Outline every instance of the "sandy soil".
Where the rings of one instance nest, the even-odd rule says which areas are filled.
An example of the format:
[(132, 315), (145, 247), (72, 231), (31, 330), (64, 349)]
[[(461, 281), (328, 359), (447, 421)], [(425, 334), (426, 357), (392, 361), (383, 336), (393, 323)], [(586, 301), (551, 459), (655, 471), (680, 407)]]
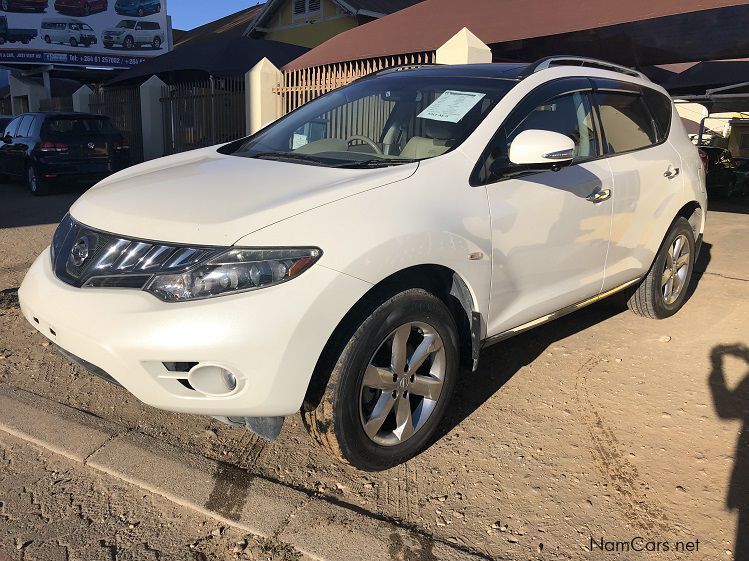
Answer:
[[(332, 462), (307, 436), (298, 417), (289, 418), (278, 441), (268, 444), (244, 430), (228, 428), (210, 419), (160, 412), (73, 366), (55, 353), (23, 320), (12, 296), (32, 258), (47, 244), (54, 227), (44, 222), (61, 216), (73, 195), (31, 201), (45, 208), (36, 212), (17, 187), (0, 187), (1, 200), (25, 209), (24, 219), (11, 220), (12, 208), (4, 204), (0, 216), (0, 290), (10, 289), (0, 300), (0, 380), (110, 419), (182, 447), (375, 514), (426, 530), (437, 537), (493, 559), (733, 559), (737, 528), (737, 513), (727, 509), (727, 495), (749, 504), (749, 471), (744, 449), (743, 475), (732, 477), (741, 422), (749, 423), (749, 353), (743, 345), (749, 344), (749, 251), (739, 236), (746, 237), (749, 215), (732, 212), (711, 212), (700, 267), (703, 271), (685, 308), (675, 317), (662, 322), (640, 319), (611, 301), (595, 305), (486, 350), (477, 373), (463, 375), (455, 400), (437, 441), (419, 457), (385, 473), (367, 474)], [(646, 541), (668, 542), (670, 551), (617, 553), (599, 550), (599, 542), (628, 541), (639, 536)]]

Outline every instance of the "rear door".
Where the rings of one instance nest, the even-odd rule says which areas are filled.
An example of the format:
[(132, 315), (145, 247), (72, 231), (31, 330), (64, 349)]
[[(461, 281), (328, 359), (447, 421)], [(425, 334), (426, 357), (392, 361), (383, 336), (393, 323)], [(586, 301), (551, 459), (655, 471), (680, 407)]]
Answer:
[(611, 245), (606, 265), (604, 291), (613, 289), (642, 276), (649, 270), (665, 233), (664, 229), (670, 224), (678, 209), (683, 185), (681, 173), (682, 164), (680, 155), (668, 141), (669, 114), (665, 123), (661, 117), (658, 123), (646, 100), (641, 87), (632, 83), (603, 79), (595, 79), (596, 90), (595, 97), (602, 125), (606, 153), (613, 175), (613, 213), (611, 233)]

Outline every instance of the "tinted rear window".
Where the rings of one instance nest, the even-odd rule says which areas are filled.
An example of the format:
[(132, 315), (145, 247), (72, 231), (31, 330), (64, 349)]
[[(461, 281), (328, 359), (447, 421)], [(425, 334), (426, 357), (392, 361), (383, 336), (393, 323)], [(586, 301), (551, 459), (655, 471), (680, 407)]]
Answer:
[(609, 152), (620, 153), (647, 147), (656, 143), (657, 139), (652, 118), (648, 109), (645, 104), (641, 95), (627, 93), (600, 91), (596, 93), (604, 133)]
[(44, 129), (45, 133), (56, 135), (74, 135), (97, 134), (109, 134), (118, 132), (113, 126), (109, 120), (104, 118), (89, 118), (61, 117), (47, 119), (44, 125)]
[(649, 88), (643, 88), (643, 95), (656, 123), (659, 142), (665, 140), (668, 136), (671, 124), (672, 113), (671, 102), (670, 98), (661, 93)]

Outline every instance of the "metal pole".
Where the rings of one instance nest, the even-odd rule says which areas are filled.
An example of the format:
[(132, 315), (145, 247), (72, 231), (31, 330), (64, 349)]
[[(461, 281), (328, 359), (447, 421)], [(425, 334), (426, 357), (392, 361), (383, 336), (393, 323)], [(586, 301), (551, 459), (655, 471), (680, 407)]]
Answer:
[(215, 132), (216, 124), (215, 99), (215, 81), (213, 76), (209, 75), (211, 95), (211, 145), (216, 144), (216, 130)]

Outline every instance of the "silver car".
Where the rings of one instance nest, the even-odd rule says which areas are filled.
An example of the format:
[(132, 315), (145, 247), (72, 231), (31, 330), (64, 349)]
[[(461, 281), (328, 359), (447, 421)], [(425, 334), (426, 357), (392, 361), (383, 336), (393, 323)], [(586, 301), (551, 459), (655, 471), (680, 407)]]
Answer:
[(130, 20), (123, 20), (118, 23), (116, 27), (107, 29), (103, 32), (102, 41), (105, 48), (122, 47), (126, 49), (132, 49), (145, 46), (160, 50), (165, 40), (165, 35), (158, 22)]

